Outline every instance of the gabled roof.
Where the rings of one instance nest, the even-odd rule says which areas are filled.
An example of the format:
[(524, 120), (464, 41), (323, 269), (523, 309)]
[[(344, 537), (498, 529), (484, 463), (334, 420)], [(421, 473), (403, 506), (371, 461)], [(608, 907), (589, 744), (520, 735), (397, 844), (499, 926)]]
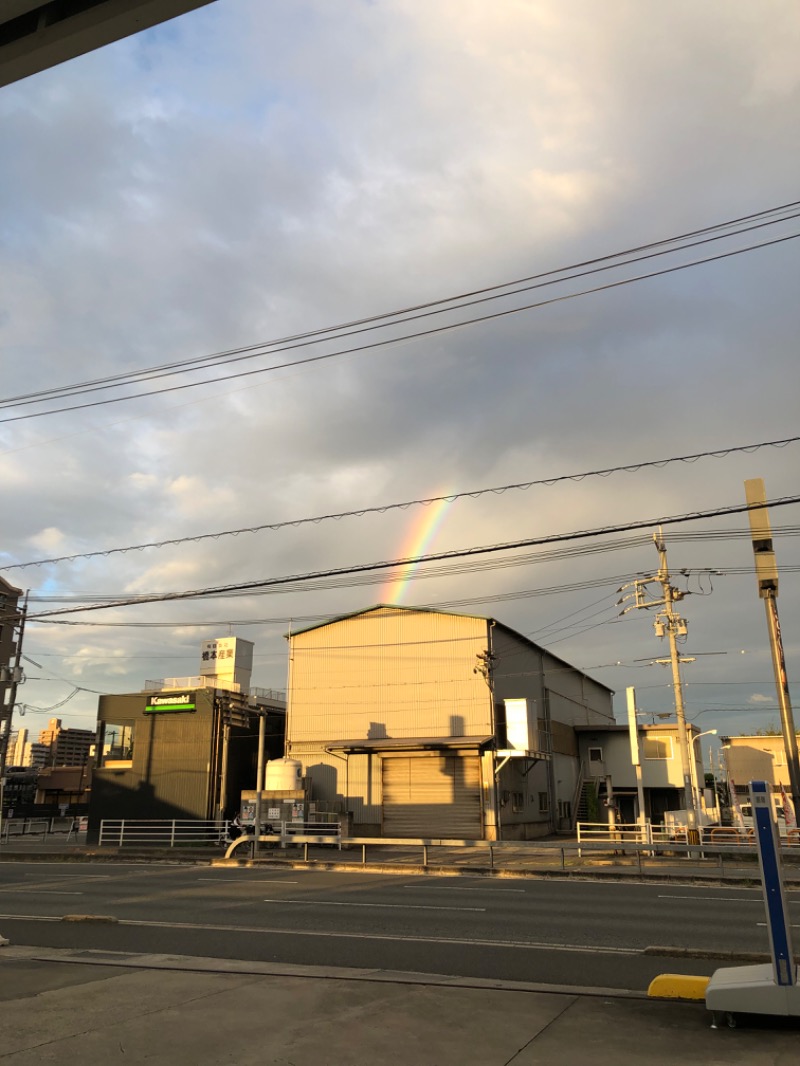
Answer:
[(382, 609), (392, 611), (425, 614), (444, 614), (452, 617), (471, 618), (483, 621), (494, 621), (484, 616), (440, 610), (435, 608), (415, 607), (393, 604), (377, 604), (370, 607), (337, 616), (297, 629), (284, 635), (287, 639), (313, 630), (375, 612)]
[(537, 652), (545, 654), (555, 661), (589, 678), (593, 683), (611, 693), (615, 692), (610, 687), (592, 677), (584, 671), (556, 655), (543, 646), (537, 644), (529, 638), (501, 622), (491, 617), (474, 614), (446, 611), (437, 608), (405, 606), (393, 604), (378, 604), (367, 608), (328, 619), (285, 634), (288, 639), (331, 625), (381, 610), (436, 615), (477, 620), (502, 629), (516, 639), (524, 643)]

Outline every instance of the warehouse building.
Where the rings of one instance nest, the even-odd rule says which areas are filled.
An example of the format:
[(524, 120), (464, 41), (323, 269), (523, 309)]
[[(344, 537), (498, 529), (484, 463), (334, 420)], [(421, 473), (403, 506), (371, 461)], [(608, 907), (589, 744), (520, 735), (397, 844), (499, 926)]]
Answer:
[(612, 690), (494, 619), (426, 609), (381, 605), (291, 633), (286, 756), (299, 760), (312, 787), (312, 799), (351, 813), (354, 834), (459, 839), (525, 839), (571, 828), (581, 781), (576, 725), (613, 724)]
[(249, 641), (228, 637), (202, 643), (200, 675), (146, 682), (142, 692), (99, 697), (95, 761), (89, 811), (89, 841), (96, 841), (101, 819), (223, 819), (239, 810), (241, 790), (252, 788), (256, 778), (259, 716), (265, 717), (267, 757), (282, 756), (285, 737), (285, 693), (250, 687), (253, 647)]

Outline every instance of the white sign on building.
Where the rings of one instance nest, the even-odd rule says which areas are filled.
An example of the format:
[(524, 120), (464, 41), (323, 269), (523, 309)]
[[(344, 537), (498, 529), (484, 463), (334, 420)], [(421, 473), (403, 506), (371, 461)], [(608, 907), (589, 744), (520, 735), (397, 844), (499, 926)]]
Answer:
[(504, 699), (506, 720), (507, 747), (509, 751), (534, 752), (539, 751), (538, 724), (536, 717), (536, 706), (534, 702), (529, 714), (528, 699)]
[(204, 641), (201, 646), (201, 661), (200, 672), (202, 676), (213, 677), (222, 682), (240, 684), (240, 691), (249, 691), (252, 669), (254, 643), (233, 636)]

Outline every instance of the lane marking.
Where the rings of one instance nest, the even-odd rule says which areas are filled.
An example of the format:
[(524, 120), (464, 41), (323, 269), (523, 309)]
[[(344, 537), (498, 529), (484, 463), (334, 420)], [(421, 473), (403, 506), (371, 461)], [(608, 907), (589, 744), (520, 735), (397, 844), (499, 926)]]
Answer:
[(705, 896), (666, 894), (659, 894), (658, 898), (683, 899), (697, 901), (717, 901), (744, 902), (763, 903), (763, 899), (756, 897), (735, 897)]
[[(440, 889), (434, 889), (434, 891), (454, 891), (471, 892), (488, 891), (494, 893), (508, 893), (525, 894), (526, 889), (507, 889), (505, 888), (495, 889), (487, 887), (483, 888), (479, 886), (472, 887), (456, 886), (445, 886)], [(415, 884), (402, 886), (407, 889), (421, 889), (432, 888), (429, 885)]]
[(68, 891), (45, 889), (41, 889), (34, 887), (29, 889), (29, 891), (39, 894), (49, 894), (62, 895), (79, 896), (84, 894), (83, 892), (75, 891)]
[(212, 878), (202, 877), (195, 880), (217, 883), (215, 882), (228, 882), (245, 885), (262, 883), (285, 884), (299, 884), (300, 882), (296, 880), (270, 879), (260, 879), (246, 880), (238, 878), (223, 877), (219, 878)]
[[(763, 922), (755, 923), (756, 927), (760, 927), (767, 928), (767, 923)], [(792, 924), (789, 928), (796, 929), (800, 928), (800, 925)]]
[[(640, 956), (644, 954), (644, 948), (626, 948), (586, 945), (553, 944), (544, 942), (491, 940), (383, 934), (351, 933), (334, 931), (317, 932), (304, 929), (288, 929), (273, 927), (253, 927), (222, 924), (182, 923), (119, 919), (117, 926), (212, 931), (235, 933), (315, 937), (342, 939), (371, 940), (408, 943), (412, 942), (487, 948), (506, 948), (574, 953)], [(0, 920), (21, 920), (61, 922), (62, 916), (47, 916), (0, 914)]]
[(264, 903), (290, 904), (312, 906), (331, 906), (394, 909), (404, 909), (470, 912), (486, 913), (486, 908), (480, 907), (454, 907), (430, 905), (408, 905), (360, 902), (316, 900), (285, 899), (263, 899)]

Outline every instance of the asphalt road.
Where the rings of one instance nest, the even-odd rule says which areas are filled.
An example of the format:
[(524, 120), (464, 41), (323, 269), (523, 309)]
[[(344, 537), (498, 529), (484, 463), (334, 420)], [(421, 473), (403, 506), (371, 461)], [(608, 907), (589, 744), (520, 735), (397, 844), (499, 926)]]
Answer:
[[(652, 977), (663, 972), (709, 974), (730, 960), (654, 957), (643, 950), (654, 945), (714, 952), (767, 952), (768, 946), (761, 890), (565, 880), (497, 880), (478, 877), (428, 877), (305, 870), (215, 868), (186, 866), (1, 862), (0, 867), (0, 933), (17, 945), (126, 952), (151, 952), (309, 965), (359, 967), (578, 986), (644, 990)], [(800, 926), (800, 893), (789, 893), (790, 919)], [(115, 922), (63, 920), (75, 915), (114, 918)]]

